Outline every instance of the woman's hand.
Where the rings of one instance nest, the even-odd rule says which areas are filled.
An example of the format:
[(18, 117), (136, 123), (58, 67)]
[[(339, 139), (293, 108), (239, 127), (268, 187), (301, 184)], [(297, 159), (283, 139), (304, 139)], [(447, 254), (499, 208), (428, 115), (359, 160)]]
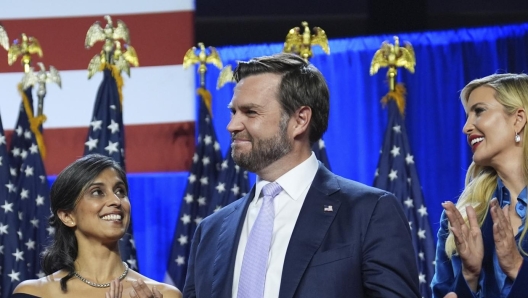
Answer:
[(154, 286), (151, 291), (142, 279), (137, 279), (139, 280), (133, 282), (132, 285), (133, 285), (133, 289), (130, 293), (130, 297), (137, 298), (162, 298), (163, 296)]
[(466, 206), (466, 212), (468, 217), (469, 227), (464, 221), (462, 216), (456, 207), (452, 202), (444, 202), (442, 205), (445, 210), (446, 215), (451, 225), (450, 229), (454, 236), (456, 248), (462, 262), (462, 272), (470, 288), (473, 292), (477, 292), (478, 280), (481, 272), (484, 253), (484, 249), (481, 231), (477, 219), (476, 214), (472, 206)]
[[(138, 279), (137, 281), (132, 282), (133, 289), (131, 289), (129, 295), (134, 298), (163, 298), (163, 296), (154, 286), (151, 291), (142, 279)], [(122, 298), (123, 287), (119, 279), (111, 281), (110, 290), (105, 294), (105, 298)]]
[(515, 280), (523, 261), (523, 259), (517, 247), (510, 220), (509, 211), (510, 205), (506, 205), (502, 210), (496, 198), (493, 198), (490, 203), (491, 209), (490, 213), (491, 213), (494, 224), (493, 225), (493, 232), (496, 252), (499, 263), (502, 270), (510, 279)]
[(120, 298), (122, 297), (123, 287), (119, 279), (114, 279), (116, 280), (112, 280), (110, 286), (110, 290), (106, 293), (105, 294), (105, 298)]

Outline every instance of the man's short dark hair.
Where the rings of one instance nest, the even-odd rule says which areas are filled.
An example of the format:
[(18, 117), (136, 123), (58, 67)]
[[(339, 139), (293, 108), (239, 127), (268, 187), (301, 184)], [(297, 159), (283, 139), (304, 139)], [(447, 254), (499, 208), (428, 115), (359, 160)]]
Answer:
[(279, 101), (284, 112), (291, 116), (296, 110), (302, 106), (307, 106), (311, 108), (312, 112), (312, 116), (310, 124), (309, 135), (310, 143), (313, 144), (319, 140), (327, 129), (328, 125), (329, 109), (329, 92), (328, 87), (324, 78), (320, 71), (297, 55), (286, 53), (281, 53), (276, 55), (254, 58), (246, 62), (239, 62), (237, 67), (234, 72), (234, 79), (238, 82), (244, 78), (253, 75), (268, 73), (274, 73), (282, 76), (278, 92), (279, 96)]

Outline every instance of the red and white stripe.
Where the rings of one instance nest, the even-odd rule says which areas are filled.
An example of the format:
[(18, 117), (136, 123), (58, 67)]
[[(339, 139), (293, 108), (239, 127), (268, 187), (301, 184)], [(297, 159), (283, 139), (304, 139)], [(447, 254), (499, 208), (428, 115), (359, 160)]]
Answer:
[[(139, 58), (140, 67), (132, 68), (130, 79), (124, 73), (123, 104), (124, 122), (126, 126), (126, 147), (127, 171), (132, 172), (171, 171), (188, 170), (190, 158), (194, 150), (194, 129), (195, 105), (194, 68), (183, 70), (181, 63), (185, 53), (194, 43), (194, 4), (193, 0), (163, 1), (103, 1), (73, 2), (66, 0), (32, 0), (4, 5), (0, 10), (0, 22), (7, 31), (11, 43), (23, 33), (38, 38), (44, 54), (42, 58), (33, 55), (33, 65), (40, 61), (48, 67), (52, 65), (60, 71), (62, 82), (62, 89), (52, 84), (48, 85), (44, 108), (48, 120), (44, 124), (44, 134), (48, 155), (45, 161), (48, 174), (56, 174), (76, 158), (82, 155), (97, 90), (102, 78), (101, 72), (88, 80), (86, 69), (91, 58), (100, 52), (102, 43), (97, 43), (90, 49), (83, 48), (87, 30), (96, 21), (100, 21), (103, 27), (106, 23), (102, 16), (109, 14), (115, 24), (118, 18), (124, 21), (130, 30), (131, 44), (135, 48)], [(0, 71), (0, 111), (4, 127), (8, 136), (14, 128), (20, 104), (20, 97), (17, 91), (17, 85), (23, 75), (20, 62), (9, 67), (7, 63), (7, 53), (0, 48)]]

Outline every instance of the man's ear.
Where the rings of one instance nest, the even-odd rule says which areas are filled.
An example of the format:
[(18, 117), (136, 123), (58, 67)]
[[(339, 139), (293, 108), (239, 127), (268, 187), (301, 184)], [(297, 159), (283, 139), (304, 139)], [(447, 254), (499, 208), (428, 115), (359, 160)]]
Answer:
[(526, 113), (524, 109), (520, 108), (515, 113), (516, 120), (515, 121), (514, 126), (515, 132), (519, 133), (520, 134), (523, 130), (525, 127), (527, 122)]
[(65, 225), (72, 228), (76, 226), (76, 221), (71, 211), (70, 212), (62, 210), (58, 210), (57, 214), (59, 218), (63, 223)]
[(306, 106), (301, 106), (294, 114), (293, 121), (294, 119), (294, 137), (295, 137), (308, 131), (312, 114), (312, 111), (310, 107)]

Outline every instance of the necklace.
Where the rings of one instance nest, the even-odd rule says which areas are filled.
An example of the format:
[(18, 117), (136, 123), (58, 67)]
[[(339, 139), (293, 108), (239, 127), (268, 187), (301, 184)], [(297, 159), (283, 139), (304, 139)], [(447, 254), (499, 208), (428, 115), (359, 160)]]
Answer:
[[(73, 274), (83, 282), (93, 287), (101, 288), (105, 288), (110, 287), (111, 282), (101, 284), (90, 281), (80, 275), (76, 272)], [(123, 262), (123, 264), (125, 268), (124, 272), (119, 276), (119, 280), (123, 280), (127, 274), (129, 269), (129, 268), (126, 262)]]

